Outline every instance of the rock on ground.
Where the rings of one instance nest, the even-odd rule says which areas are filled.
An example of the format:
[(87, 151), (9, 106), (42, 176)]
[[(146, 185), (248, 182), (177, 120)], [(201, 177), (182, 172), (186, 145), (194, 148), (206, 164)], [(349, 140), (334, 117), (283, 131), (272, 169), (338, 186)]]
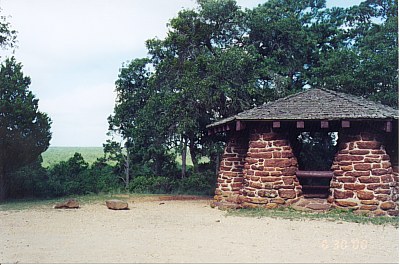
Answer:
[(108, 200), (106, 201), (106, 205), (109, 209), (116, 210), (125, 210), (129, 209), (128, 207), (128, 203), (124, 201), (120, 200)]
[(79, 202), (75, 199), (69, 199), (62, 202), (58, 203), (53, 207), (56, 209), (68, 209), (79, 208)]

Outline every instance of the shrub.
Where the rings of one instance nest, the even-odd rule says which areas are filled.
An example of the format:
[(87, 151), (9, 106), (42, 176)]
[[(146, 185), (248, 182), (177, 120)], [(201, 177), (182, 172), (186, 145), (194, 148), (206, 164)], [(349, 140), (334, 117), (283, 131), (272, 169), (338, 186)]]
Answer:
[(129, 184), (128, 188), (130, 192), (137, 193), (171, 193), (174, 182), (170, 179), (166, 177), (156, 176), (149, 176), (151, 177), (143, 176), (136, 176)]
[(202, 172), (196, 173), (191, 173), (187, 178), (181, 179), (178, 182), (178, 191), (181, 193), (186, 193), (200, 195), (211, 195), (214, 193), (215, 187), (216, 179), (213, 172), (211, 171), (206, 171)]

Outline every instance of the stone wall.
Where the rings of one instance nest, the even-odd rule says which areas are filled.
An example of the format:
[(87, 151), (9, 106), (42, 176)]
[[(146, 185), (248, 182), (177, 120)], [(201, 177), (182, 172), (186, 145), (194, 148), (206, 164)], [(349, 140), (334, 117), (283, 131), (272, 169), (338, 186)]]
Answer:
[(296, 176), (297, 166), (297, 161), (293, 154), (292, 148), (284, 135), (274, 132), (270, 128), (265, 132), (253, 132), (250, 136), (249, 147), (245, 161), (244, 170), (244, 186), (239, 199), (243, 207), (259, 207), (274, 208), (280, 205), (289, 204), (297, 200), (301, 194), (301, 187)]
[(339, 150), (335, 157), (332, 167), (334, 175), (330, 185), (330, 195), (327, 201), (338, 207), (357, 210), (357, 212), (365, 212), (374, 215), (398, 215), (398, 174), (394, 173), (389, 156), (386, 151), (381, 139), (378, 134), (364, 132), (362, 133), (353, 133), (339, 136)]
[[(214, 202), (214, 206), (218, 206), (222, 204), (228, 205), (231, 203), (236, 204), (239, 193), (243, 186), (243, 170), (245, 162), (245, 158), (248, 148), (248, 136), (242, 133), (237, 133), (232, 135), (227, 143), (220, 163), (218, 175), (217, 180), (217, 186), (215, 192)], [(230, 205), (233, 207), (235, 205)]]

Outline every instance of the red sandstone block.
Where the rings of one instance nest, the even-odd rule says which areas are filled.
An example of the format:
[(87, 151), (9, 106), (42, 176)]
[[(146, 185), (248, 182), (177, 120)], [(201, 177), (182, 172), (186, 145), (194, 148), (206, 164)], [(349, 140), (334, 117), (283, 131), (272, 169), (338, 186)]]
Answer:
[(333, 195), (335, 199), (342, 199), (353, 198), (354, 196), (354, 192), (349, 190), (344, 190), (344, 191), (336, 189), (335, 188)]
[(255, 176), (265, 177), (266, 176), (270, 176), (270, 172), (266, 171), (255, 171)]
[(366, 186), (368, 190), (375, 190), (379, 188), (384, 189), (389, 189), (390, 187), (391, 186), (387, 183), (381, 183), (377, 184), (367, 184), (367, 186)]
[(357, 206), (357, 203), (352, 201), (345, 201), (347, 200), (343, 201), (335, 200), (336, 205), (344, 207), (352, 207)]
[(279, 177), (261, 177), (261, 182), (273, 182), (281, 180), (281, 178)]
[(260, 179), (260, 177), (258, 176), (252, 176), (251, 175), (250, 180), (255, 181), (259, 181)]
[(354, 169), (353, 166), (354, 165), (350, 165), (346, 166), (340, 166), (340, 169), (343, 171), (352, 171)]
[(349, 150), (344, 149), (342, 150), (341, 150), (337, 153), (340, 154), (349, 154), (350, 153)]
[(369, 163), (379, 163), (383, 160), (381, 158), (377, 158), (365, 157), (364, 162)]
[(382, 165), (379, 163), (373, 163), (372, 165), (372, 169), (382, 168)]
[(333, 172), (335, 176), (342, 176), (344, 173), (344, 171), (340, 170), (334, 170)]
[(359, 164), (355, 164), (354, 166), (354, 170), (362, 170), (360, 171), (370, 170), (371, 168), (371, 164), (366, 163), (363, 163)]
[(255, 164), (259, 162), (259, 159), (248, 157), (246, 157), (245, 162), (249, 164)]
[(266, 142), (262, 141), (252, 141), (251, 143), (250, 141), (249, 147), (252, 148), (265, 148), (267, 144)]
[(393, 176), (391, 175), (393, 174), (385, 174), (387, 175), (383, 175), (381, 176), (381, 180), (384, 184), (385, 183), (393, 182), (394, 180)]
[(289, 144), (287, 140), (275, 140), (277, 141), (273, 141), (273, 145), (279, 147), (284, 146), (288, 146)]
[(378, 189), (374, 190), (375, 194), (384, 194), (389, 195), (391, 194), (391, 190), (389, 189)]
[(356, 178), (351, 176), (340, 176), (336, 177), (337, 181), (344, 183), (354, 183), (356, 180)]
[(387, 161), (383, 161), (382, 164), (382, 168), (385, 168), (386, 169), (391, 167), (391, 163)]
[(274, 177), (278, 177), (282, 176), (282, 172), (280, 171), (271, 171), (270, 174), (270, 176)]
[(359, 177), (358, 179), (360, 183), (380, 183), (380, 177), (371, 176), (367, 177), (368, 176), (361, 176), (363, 177)]
[(287, 167), (282, 170), (282, 175), (285, 176), (294, 176), (296, 174), (297, 168), (295, 167)]
[(246, 170), (244, 175), (246, 176), (244, 177), (250, 176), (248, 177), (253, 176), (254, 176), (254, 174), (255, 172), (251, 170)]
[(251, 169), (253, 170), (257, 170), (262, 171), (264, 170), (264, 166), (255, 165), (251, 165)]
[(382, 202), (387, 201), (389, 200), (389, 195), (383, 194), (376, 194), (375, 196), (378, 201), (384, 201)]
[(353, 183), (345, 183), (344, 186), (345, 191), (346, 189), (349, 190), (361, 190), (365, 189), (365, 184)]
[(390, 156), (388, 155), (382, 155), (382, 160), (385, 161), (390, 161)]
[(281, 152), (277, 151), (273, 151), (275, 152), (272, 152), (273, 156), (273, 158), (282, 158)]
[(271, 152), (260, 152), (258, 153), (252, 153), (248, 156), (251, 156), (251, 158), (258, 159), (262, 158), (263, 159), (271, 159), (273, 156)]
[(372, 169), (372, 174), (376, 176), (379, 176), (384, 175), (388, 173), (389, 173), (388, 169)]
[(294, 181), (294, 178), (292, 177), (282, 177), (282, 179), (285, 185), (293, 185)]
[(387, 153), (383, 150), (371, 150), (371, 152), (370, 150), (371, 154), (376, 154), (383, 155)]
[(340, 189), (343, 188), (343, 184), (342, 184), (338, 182), (331, 182), (330, 184), (330, 188), (336, 188)]
[(237, 177), (232, 179), (234, 180), (232, 181), (242, 183), (244, 179), (243, 177)]
[(347, 176), (362, 177), (362, 176), (367, 177), (365, 176), (370, 176), (371, 172), (369, 171), (353, 171), (351, 172), (347, 172), (343, 175)]
[(294, 199), (296, 196), (296, 191), (292, 189), (284, 190), (286, 189), (280, 189), (278, 192), (280, 197), (284, 199)]
[(364, 157), (365, 156), (355, 155), (349, 155), (339, 154), (336, 156), (336, 160), (340, 162), (341, 161), (363, 161)]
[(364, 210), (373, 211), (377, 209), (377, 206), (373, 205), (361, 205), (359, 209), (362, 210)]
[(357, 191), (357, 197), (361, 200), (372, 200), (374, 197), (374, 193), (369, 191), (364, 191), (360, 190), (362, 191)]
[(220, 174), (224, 176), (222, 177), (237, 177), (238, 175), (238, 173), (236, 172), (225, 172), (227, 171), (223, 172)]
[(354, 155), (366, 155), (370, 153), (370, 150), (363, 150), (358, 149), (350, 151), (349, 150), (349, 154)]
[(294, 152), (288, 151), (284, 151), (282, 152), (281, 153), (281, 157), (284, 158), (292, 158), (294, 156), (293, 153)]
[(233, 187), (237, 187), (241, 188), (243, 185), (243, 183), (241, 183), (235, 182), (237, 183), (232, 183), (231, 185), (232, 189)]
[(346, 166), (353, 165), (353, 162), (351, 161), (337, 161), (337, 164), (340, 166)]
[(379, 201), (373, 200), (361, 200), (361, 203), (365, 205), (379, 205)]
[(381, 143), (376, 141), (358, 141), (360, 142), (356, 142), (358, 148), (361, 149), (380, 149), (381, 145)]
[(221, 166), (219, 169), (219, 170), (224, 171), (231, 171), (232, 167)]
[(253, 188), (260, 189), (264, 188), (263, 187), (262, 183), (258, 182), (255, 182), (251, 181), (249, 186)]
[(383, 202), (382, 204), (381, 202), (380, 208), (383, 210), (387, 210), (394, 209), (396, 208), (396, 204), (393, 202)]
[(294, 190), (294, 188), (295, 188), (293, 184), (292, 185), (288, 185), (281, 184), (277, 185), (273, 185), (275, 186), (273, 188), (277, 190), (286, 189)]

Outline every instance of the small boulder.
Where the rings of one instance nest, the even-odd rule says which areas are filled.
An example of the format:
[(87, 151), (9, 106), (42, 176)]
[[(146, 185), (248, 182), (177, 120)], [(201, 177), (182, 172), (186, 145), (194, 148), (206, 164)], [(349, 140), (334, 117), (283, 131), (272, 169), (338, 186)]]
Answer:
[(79, 208), (79, 202), (75, 199), (68, 199), (63, 202), (58, 203), (53, 207), (56, 209), (72, 209)]
[(107, 200), (106, 203), (106, 207), (107, 205), (108, 209), (117, 210), (128, 210), (128, 203), (124, 201), (120, 200)]

